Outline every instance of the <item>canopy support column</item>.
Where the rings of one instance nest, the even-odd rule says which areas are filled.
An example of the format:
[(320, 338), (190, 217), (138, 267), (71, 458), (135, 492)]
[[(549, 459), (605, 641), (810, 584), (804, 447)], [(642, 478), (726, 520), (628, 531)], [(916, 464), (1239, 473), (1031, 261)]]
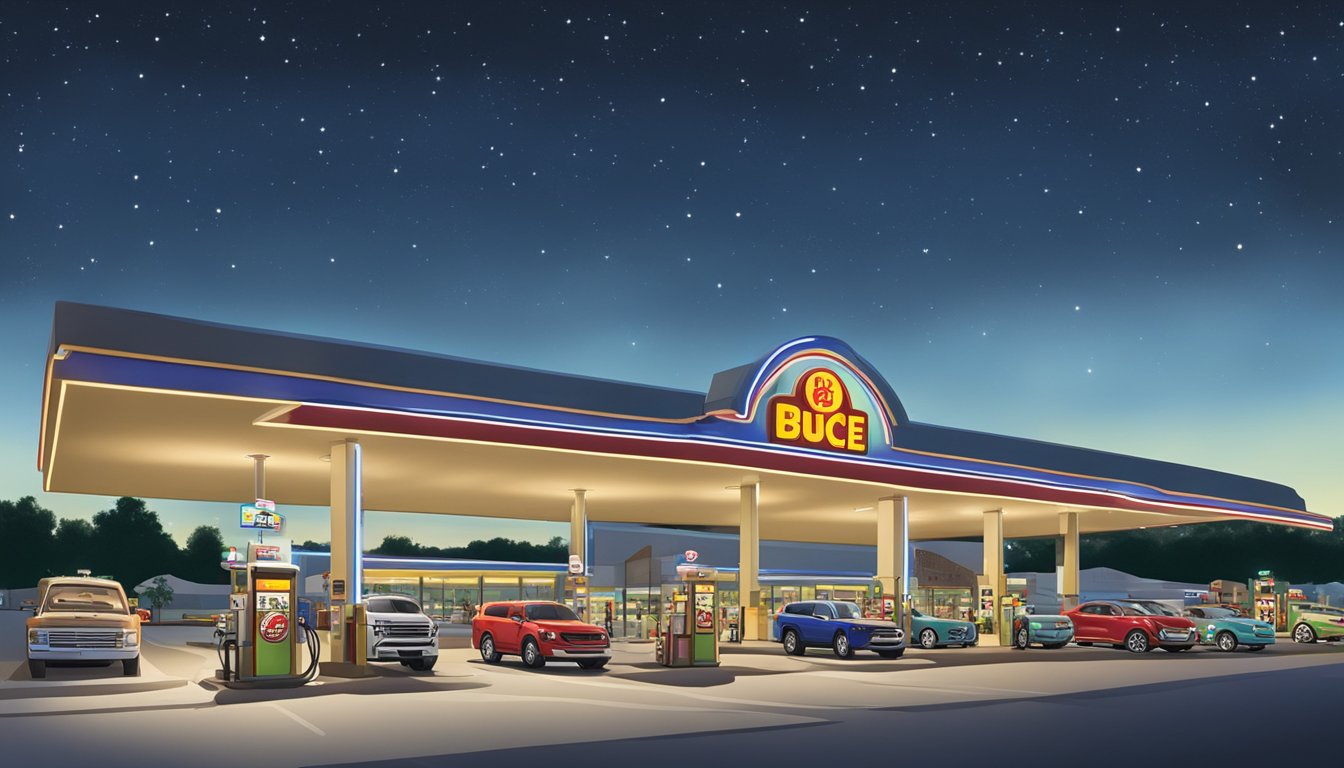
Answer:
[(910, 623), (909, 610), (910, 584), (908, 522), (908, 498), (904, 496), (894, 496), (879, 499), (877, 509), (877, 580), (881, 586), (883, 597), (894, 597), (897, 612), (894, 618), (905, 629), (908, 639)]
[(759, 519), (760, 483), (754, 480), (749, 482), (743, 482), (739, 487), (739, 580), (738, 587), (740, 640), (762, 640), (760, 611), (761, 593), (759, 582)]
[(1079, 512), (1071, 511), (1059, 514), (1060, 534), (1056, 540), (1056, 563), (1057, 591), (1062, 611), (1078, 606), (1080, 598), (1080, 543)]
[[(331, 658), (333, 662), (351, 662), (357, 666), (365, 666), (365, 658), (351, 658), (350, 649), (359, 646), (346, 624), (346, 608), (360, 603), (362, 594), (362, 448), (357, 440), (347, 439), (330, 444), (330, 523), (331, 543), (330, 576), (331, 602), (334, 612), (331, 636)], [(363, 627), (354, 627), (353, 632), (363, 632)]]

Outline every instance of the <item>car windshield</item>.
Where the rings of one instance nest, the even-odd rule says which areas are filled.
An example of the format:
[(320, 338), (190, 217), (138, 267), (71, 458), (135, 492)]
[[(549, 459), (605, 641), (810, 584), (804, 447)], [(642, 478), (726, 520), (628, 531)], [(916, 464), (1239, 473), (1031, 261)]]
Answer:
[(1181, 615), (1176, 611), (1161, 603), (1154, 601), (1145, 601), (1140, 604), (1150, 612), (1156, 615), (1175, 616)]
[(45, 611), (94, 612), (127, 614), (128, 610), (121, 593), (115, 588), (85, 585), (66, 585), (54, 584), (48, 589), (44, 609)]
[(1200, 608), (1204, 618), (1211, 619), (1218, 619), (1233, 618), (1238, 617), (1236, 613), (1230, 609), (1213, 607)]
[(408, 599), (386, 598), (372, 598), (367, 601), (366, 610), (373, 613), (394, 613), (417, 614), (421, 613), (420, 607), (413, 601)]
[(861, 617), (861, 612), (857, 604), (850, 602), (834, 602), (832, 604), (836, 612), (837, 619), (855, 619)]
[(1342, 609), (1330, 606), (1313, 606), (1306, 610), (1313, 612), (1334, 615), (1344, 615), (1344, 609)]
[(1124, 615), (1137, 616), (1142, 616), (1155, 615), (1155, 612), (1149, 610), (1139, 603), (1135, 602), (1118, 601), (1113, 604), (1119, 607)]
[(912, 616), (918, 618), (922, 618), (923, 614), (916, 609), (912, 608), (910, 612)]
[(541, 603), (537, 604), (528, 604), (525, 608), (526, 619), (530, 621), (578, 621), (579, 619), (573, 611), (564, 605), (549, 603)]

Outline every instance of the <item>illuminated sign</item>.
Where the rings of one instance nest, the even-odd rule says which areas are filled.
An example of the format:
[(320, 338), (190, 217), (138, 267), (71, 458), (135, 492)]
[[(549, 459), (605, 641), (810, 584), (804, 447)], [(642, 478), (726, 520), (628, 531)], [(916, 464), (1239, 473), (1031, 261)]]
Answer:
[(258, 591), (288, 591), (291, 587), (291, 581), (287, 579), (257, 578), (255, 581), (255, 589)]
[(840, 452), (867, 454), (868, 420), (867, 414), (854, 408), (844, 385), (838, 376), (828, 369), (816, 368), (809, 371), (798, 379), (793, 393), (773, 397), (769, 402), (768, 415), (768, 434), (771, 442)]
[[(283, 526), (284, 517), (275, 511), (273, 503), (262, 500), (258, 500), (256, 504), (245, 504), (240, 506), (240, 528), (266, 529), (280, 532)], [(265, 508), (264, 504), (270, 505), (269, 509)]]
[(695, 562), (698, 558), (698, 552), (694, 550), (687, 550), (684, 552), (684, 556), (687, 563), (691, 563)]
[(253, 548), (252, 553), (256, 562), (283, 562), (282, 552), (280, 546), (258, 545)]

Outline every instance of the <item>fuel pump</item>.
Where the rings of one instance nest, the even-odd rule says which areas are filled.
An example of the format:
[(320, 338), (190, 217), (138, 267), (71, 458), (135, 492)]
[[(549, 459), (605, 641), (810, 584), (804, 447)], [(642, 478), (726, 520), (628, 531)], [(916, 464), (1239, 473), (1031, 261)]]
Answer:
[[(227, 566), (235, 572), (235, 591), (230, 597), (231, 616), (224, 627), (216, 630), (217, 648), (222, 663), (215, 677), (230, 687), (285, 687), (303, 685), (317, 676), (320, 646), (316, 630), (299, 616), (297, 593), (299, 568), (290, 563), (288, 543), (284, 541), (267, 544), (249, 543), (246, 564), (231, 563)], [(306, 654), (308, 666), (300, 672), (299, 666)]]
[(719, 619), (717, 582), (720, 576), (714, 568), (681, 565), (676, 569), (683, 585), (673, 596), (672, 604), (663, 629), (658, 657), (663, 666), (718, 666), (720, 662), (719, 651)]

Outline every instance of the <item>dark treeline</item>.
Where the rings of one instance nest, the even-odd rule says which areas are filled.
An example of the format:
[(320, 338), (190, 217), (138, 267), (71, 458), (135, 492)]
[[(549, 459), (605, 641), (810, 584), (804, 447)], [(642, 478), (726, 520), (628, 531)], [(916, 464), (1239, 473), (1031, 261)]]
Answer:
[(434, 557), (526, 562), (562, 563), (567, 561), (569, 552), (566, 541), (559, 537), (554, 537), (544, 545), (498, 537), (487, 541), (473, 540), (463, 547), (435, 547), (421, 545), (404, 536), (386, 536), (378, 547), (368, 551), (373, 554), (408, 557)]
[[(1080, 559), (1082, 568), (1108, 567), (1144, 577), (1191, 583), (1205, 583), (1217, 579), (1247, 580), (1261, 570), (1271, 570), (1278, 577), (1299, 583), (1322, 583), (1344, 580), (1344, 517), (1338, 517), (1332, 533), (1270, 524), (1243, 522), (1213, 523), (1085, 535), (1081, 537)], [(1054, 539), (1028, 539), (1010, 541), (1005, 557), (1007, 570), (1019, 572), (1046, 572), (1054, 570)]]
[(128, 593), (143, 580), (166, 573), (199, 583), (227, 583), (227, 574), (219, 565), (224, 544), (219, 528), (201, 525), (191, 533), (183, 549), (164, 530), (156, 512), (149, 509), (143, 499), (120, 497), (111, 509), (95, 513), (92, 522), (80, 519), (57, 519), (54, 513), (38, 505), (32, 496), (15, 501), (0, 500), (0, 588), (34, 588), (41, 577), (56, 575), (75, 575), (79, 569), (88, 569), (96, 576), (109, 576), (119, 581)]

